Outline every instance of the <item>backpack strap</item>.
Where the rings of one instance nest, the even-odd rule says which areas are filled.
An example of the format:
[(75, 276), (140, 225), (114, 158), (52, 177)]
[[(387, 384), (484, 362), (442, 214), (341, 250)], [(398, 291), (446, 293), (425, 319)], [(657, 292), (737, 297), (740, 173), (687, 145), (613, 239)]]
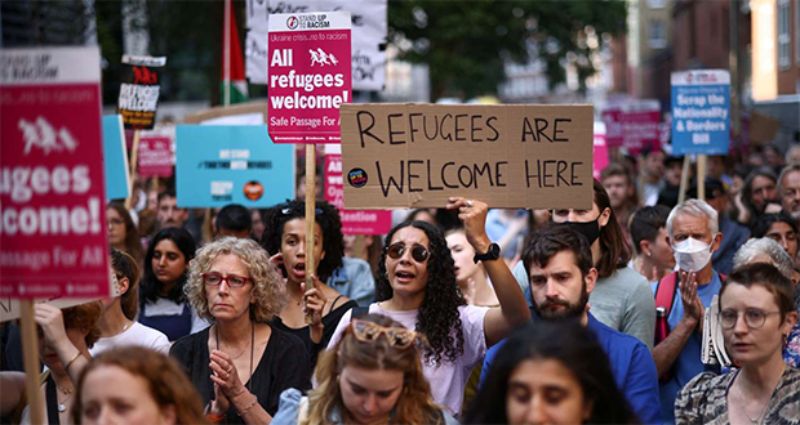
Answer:
[(677, 292), (678, 284), (678, 272), (672, 272), (663, 277), (658, 283), (656, 288), (655, 301), (656, 307), (662, 307), (666, 310), (666, 315), (668, 318), (674, 303), (674, 298)]

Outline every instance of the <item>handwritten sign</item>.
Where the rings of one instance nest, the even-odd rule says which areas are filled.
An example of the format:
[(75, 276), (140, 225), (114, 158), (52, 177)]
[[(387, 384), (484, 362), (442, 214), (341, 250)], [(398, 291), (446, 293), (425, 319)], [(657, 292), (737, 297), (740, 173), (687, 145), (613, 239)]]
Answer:
[(464, 196), (484, 200), (492, 207), (513, 208), (592, 208), (592, 190), (593, 108), (589, 105), (500, 105), (359, 104), (342, 106), (342, 143), (345, 206), (349, 208), (438, 207), (445, 205), (449, 196)]
[(351, 73), (350, 14), (342, 12), (327, 13), (285, 14), (272, 15), (270, 21), (269, 44), (268, 124), (270, 136), (275, 143), (340, 143), (339, 118), (339, 106), (351, 101)]
[(22, 299), (49, 297), (86, 298), (108, 296), (108, 245), (104, 210), (105, 198), (101, 120), (100, 73), (100, 51), (96, 47), (3, 49), (0, 53), (0, 179), (0, 296)]

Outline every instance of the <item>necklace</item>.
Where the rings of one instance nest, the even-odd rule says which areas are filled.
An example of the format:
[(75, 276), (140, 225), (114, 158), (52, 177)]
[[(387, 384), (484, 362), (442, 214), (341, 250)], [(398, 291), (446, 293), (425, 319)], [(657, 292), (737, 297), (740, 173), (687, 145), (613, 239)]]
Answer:
[(71, 398), (74, 389), (70, 388), (66, 389), (56, 383), (56, 387), (60, 393), (64, 395), (64, 399), (57, 403), (57, 409), (59, 413), (64, 413), (67, 409), (66, 404)]
[(736, 389), (742, 402), (740, 410), (747, 418), (751, 424), (755, 425), (760, 423), (766, 411), (769, 406), (769, 402), (765, 403), (765, 404), (761, 409), (760, 413), (755, 418), (751, 417), (747, 410), (745, 406), (747, 398), (739, 387), (735, 386)]
[[(248, 377), (248, 381), (245, 385), (249, 392), (252, 389), (250, 388), (252, 379), (254, 354), (254, 348), (255, 324), (251, 322), (251, 332), (250, 351), (249, 372)], [(220, 351), (218, 328), (215, 328), (215, 335), (216, 349)], [(242, 351), (236, 358), (240, 357), (244, 353), (244, 349)]]

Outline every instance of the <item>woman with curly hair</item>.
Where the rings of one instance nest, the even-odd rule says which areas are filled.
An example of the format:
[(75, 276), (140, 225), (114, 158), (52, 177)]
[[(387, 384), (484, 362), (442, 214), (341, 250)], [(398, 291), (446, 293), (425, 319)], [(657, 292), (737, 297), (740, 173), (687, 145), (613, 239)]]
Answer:
[(306, 398), (296, 389), (286, 390), (281, 396), (279, 410), (271, 425), (346, 424), (370, 424), (375, 423), (398, 424), (455, 424), (455, 420), (432, 401), (429, 384), (423, 375), (417, 347), (422, 345), (423, 338), (416, 332), (409, 330), (396, 321), (377, 314), (371, 314), (352, 321), (345, 330), (342, 338), (333, 349), (322, 354), (316, 369), (317, 386)]
[(70, 416), (70, 423), (76, 424), (127, 423), (172, 425), (177, 424), (207, 424), (200, 399), (196, 392), (178, 364), (168, 356), (142, 347), (118, 347), (105, 352), (93, 359), (85, 369), (78, 380), (75, 399)]
[(213, 323), (211, 327), (178, 340), (169, 353), (185, 366), (190, 379), (206, 403), (214, 421), (228, 423), (266, 424), (277, 411), (279, 394), (287, 388), (307, 388), (310, 374), (307, 357), (302, 342), (292, 335), (283, 332), (270, 325), (270, 320), (285, 304), (285, 295), (280, 277), (270, 263), (267, 253), (253, 240), (227, 237), (205, 245), (190, 264), (190, 273), (185, 289), (188, 300), (201, 317)]
[[(485, 232), (485, 222), (488, 206), (482, 202), (460, 198), (450, 198), (447, 209), (458, 210), (460, 220), (464, 222), (468, 241), (477, 253), (475, 260), (480, 260), (485, 267), (499, 301), (499, 307), (483, 307), (467, 305), (457, 286), (453, 260), (442, 232), (430, 224), (418, 221), (401, 223), (391, 230), (387, 237), (377, 282), (377, 302), (369, 306), (369, 313), (383, 314), (424, 335), (430, 344), (423, 352), (423, 373), (430, 383), (434, 401), (441, 404), (452, 414), (460, 412), (463, 399), (463, 390), (472, 369), (483, 357), (487, 347), (501, 340), (515, 327), (529, 320), (530, 314), (522, 293), (507, 266), (500, 256), (499, 247), (491, 242)], [(328, 348), (333, 348), (351, 321), (351, 314), (345, 314)]]
[[(276, 313), (272, 323), (276, 328), (299, 337), (304, 343), (310, 359), (309, 369), (313, 369), (318, 352), (327, 345), (337, 324), (343, 315), (358, 304), (324, 283), (342, 264), (344, 245), (339, 216), (336, 208), (325, 202), (318, 202), (316, 208), (314, 257), (316, 261), (316, 269), (312, 272), (315, 284), (313, 288), (306, 288), (306, 237), (305, 202), (294, 200), (269, 208), (264, 215), (265, 229), (262, 240), (262, 245), (269, 253), (277, 253), (273, 258), (286, 279), (289, 300), (283, 309)], [(307, 323), (307, 314), (311, 323)]]
[(159, 231), (150, 242), (144, 261), (144, 271), (141, 284), (140, 313), (138, 320), (144, 325), (155, 329), (165, 334), (171, 342), (191, 333), (197, 332), (208, 326), (189, 305), (184, 294), (184, 286), (186, 282), (189, 262), (195, 257), (195, 243), (190, 233), (183, 228), (169, 227)]

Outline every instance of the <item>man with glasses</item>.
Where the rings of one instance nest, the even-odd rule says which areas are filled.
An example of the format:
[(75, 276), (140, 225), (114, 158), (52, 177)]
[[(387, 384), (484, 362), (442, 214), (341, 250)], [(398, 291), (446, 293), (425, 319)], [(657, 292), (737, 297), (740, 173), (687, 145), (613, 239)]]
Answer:
[[(592, 257), (588, 242), (574, 230), (559, 225), (534, 234), (524, 252), (522, 260), (528, 272), (530, 291), (533, 304), (534, 320), (545, 320), (550, 321), (576, 319), (593, 333), (607, 354), (616, 383), (641, 421), (647, 424), (657, 422), (659, 415), (658, 380), (655, 366), (646, 345), (636, 338), (617, 331), (603, 324), (592, 315), (588, 305), (589, 295), (595, 287), (598, 273), (592, 265)], [(504, 341), (488, 349), (481, 373), (482, 384), (490, 372), (492, 363)]]
[[(714, 296), (718, 294), (722, 285), (722, 277), (713, 267), (711, 260), (713, 253), (718, 250), (723, 237), (719, 231), (717, 211), (703, 200), (691, 199), (674, 207), (667, 220), (667, 232), (679, 270), (676, 275), (670, 274), (653, 286), (657, 306), (665, 309), (670, 334), (655, 346), (652, 353), (662, 382), (660, 387), (662, 422), (667, 423), (675, 422), (674, 411), (675, 398), (679, 390), (698, 374), (705, 370), (701, 361), (702, 325), (705, 309), (709, 307)], [(660, 300), (673, 300), (664, 306)]]

